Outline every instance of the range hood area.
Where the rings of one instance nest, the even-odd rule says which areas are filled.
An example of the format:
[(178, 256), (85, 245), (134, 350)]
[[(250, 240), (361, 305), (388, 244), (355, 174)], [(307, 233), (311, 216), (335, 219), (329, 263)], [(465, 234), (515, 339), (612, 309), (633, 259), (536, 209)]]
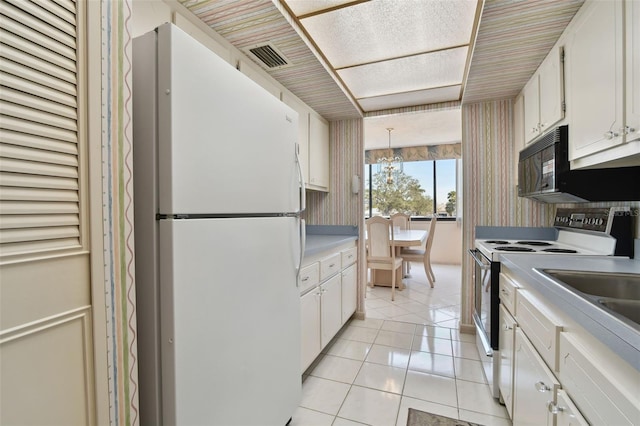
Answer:
[(555, 128), (540, 139), (521, 151), (519, 155), (518, 174), (518, 195), (547, 203), (565, 203), (611, 201), (640, 201), (640, 166), (628, 167), (576, 170), (571, 170), (568, 152), (568, 125), (563, 125)]

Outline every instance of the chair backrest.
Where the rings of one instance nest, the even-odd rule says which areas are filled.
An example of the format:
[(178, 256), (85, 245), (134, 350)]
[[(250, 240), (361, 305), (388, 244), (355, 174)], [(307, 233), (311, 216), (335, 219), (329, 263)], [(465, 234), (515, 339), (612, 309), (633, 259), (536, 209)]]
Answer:
[(394, 227), (397, 227), (402, 230), (407, 230), (411, 229), (410, 226), (411, 216), (407, 214), (401, 213), (396, 213), (390, 216)]
[(426, 243), (425, 248), (425, 253), (427, 256), (430, 252), (433, 241), (437, 220), (437, 216), (433, 216), (431, 219), (430, 223), (429, 232)]
[(385, 258), (394, 257), (394, 253), (392, 249), (391, 242), (393, 238), (393, 228), (391, 220), (379, 216), (375, 216), (366, 220), (368, 256), (370, 258)]

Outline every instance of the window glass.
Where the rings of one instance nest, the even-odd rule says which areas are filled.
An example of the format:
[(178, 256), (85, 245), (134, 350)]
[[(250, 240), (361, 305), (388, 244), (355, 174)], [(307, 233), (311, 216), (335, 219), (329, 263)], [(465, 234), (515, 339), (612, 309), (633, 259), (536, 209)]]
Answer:
[(380, 164), (365, 165), (364, 169), (365, 183), (364, 205), (365, 217), (380, 215), (387, 216), (399, 212), (410, 214), (414, 218), (425, 217), (432, 217), (435, 213), (440, 217), (456, 215), (456, 159), (451, 160), (423, 161), (414, 161), (401, 163), (393, 172), (391, 182)]

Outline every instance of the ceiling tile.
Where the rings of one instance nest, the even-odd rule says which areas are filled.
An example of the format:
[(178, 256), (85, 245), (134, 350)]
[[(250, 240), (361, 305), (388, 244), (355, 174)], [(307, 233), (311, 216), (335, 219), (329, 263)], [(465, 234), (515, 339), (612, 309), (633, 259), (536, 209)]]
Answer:
[(353, 0), (286, 0), (285, 2), (294, 14), (299, 17), (312, 13), (333, 8), (353, 2)]
[(418, 90), (460, 84), (462, 80), (464, 67), (467, 57), (468, 47), (462, 47), (454, 49), (413, 56), (339, 70), (338, 74), (348, 87), (356, 98), (361, 98), (385, 95), (401, 92)]
[(383, 110), (411, 106), (423, 105), (451, 101), (459, 100), (460, 97), (461, 85), (453, 85), (455, 86), (444, 87), (389, 95), (358, 99), (358, 102), (365, 112)]
[(455, 46), (466, 45), (470, 42), (477, 2), (468, 0), (435, 0), (431, 1), (417, 0), (380, 0), (362, 3), (302, 19), (302, 24), (331, 64), (337, 69), (356, 64), (363, 64), (386, 59), (418, 54)]

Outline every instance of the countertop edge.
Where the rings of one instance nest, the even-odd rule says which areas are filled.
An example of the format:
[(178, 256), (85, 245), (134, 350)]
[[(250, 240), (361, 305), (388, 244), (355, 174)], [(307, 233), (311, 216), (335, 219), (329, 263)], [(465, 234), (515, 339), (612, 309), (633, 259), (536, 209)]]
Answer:
[[(536, 256), (538, 259), (532, 259), (530, 255), (501, 255), (501, 261), (503, 265), (511, 270), (517, 275), (521, 275), (531, 287), (545, 297), (545, 299), (566, 313), (602, 343), (611, 349), (634, 368), (640, 372), (640, 333), (634, 333), (627, 327), (610, 318), (608, 313), (581, 296), (541, 274), (538, 270), (548, 268), (559, 268), (554, 265), (549, 265), (549, 258)], [(618, 272), (610, 269), (614, 264), (627, 265), (627, 262), (636, 262), (628, 259), (619, 259), (603, 256), (593, 256), (590, 260), (590, 268), (595, 271)], [(584, 267), (571, 266), (570, 261), (575, 259), (568, 259), (566, 265), (562, 269), (584, 270)], [(636, 269), (631, 263), (629, 269)]]
[(341, 245), (349, 242), (358, 240), (358, 236), (348, 235), (322, 235), (312, 234), (306, 236), (306, 244), (304, 254), (305, 258), (324, 251), (330, 250)]

